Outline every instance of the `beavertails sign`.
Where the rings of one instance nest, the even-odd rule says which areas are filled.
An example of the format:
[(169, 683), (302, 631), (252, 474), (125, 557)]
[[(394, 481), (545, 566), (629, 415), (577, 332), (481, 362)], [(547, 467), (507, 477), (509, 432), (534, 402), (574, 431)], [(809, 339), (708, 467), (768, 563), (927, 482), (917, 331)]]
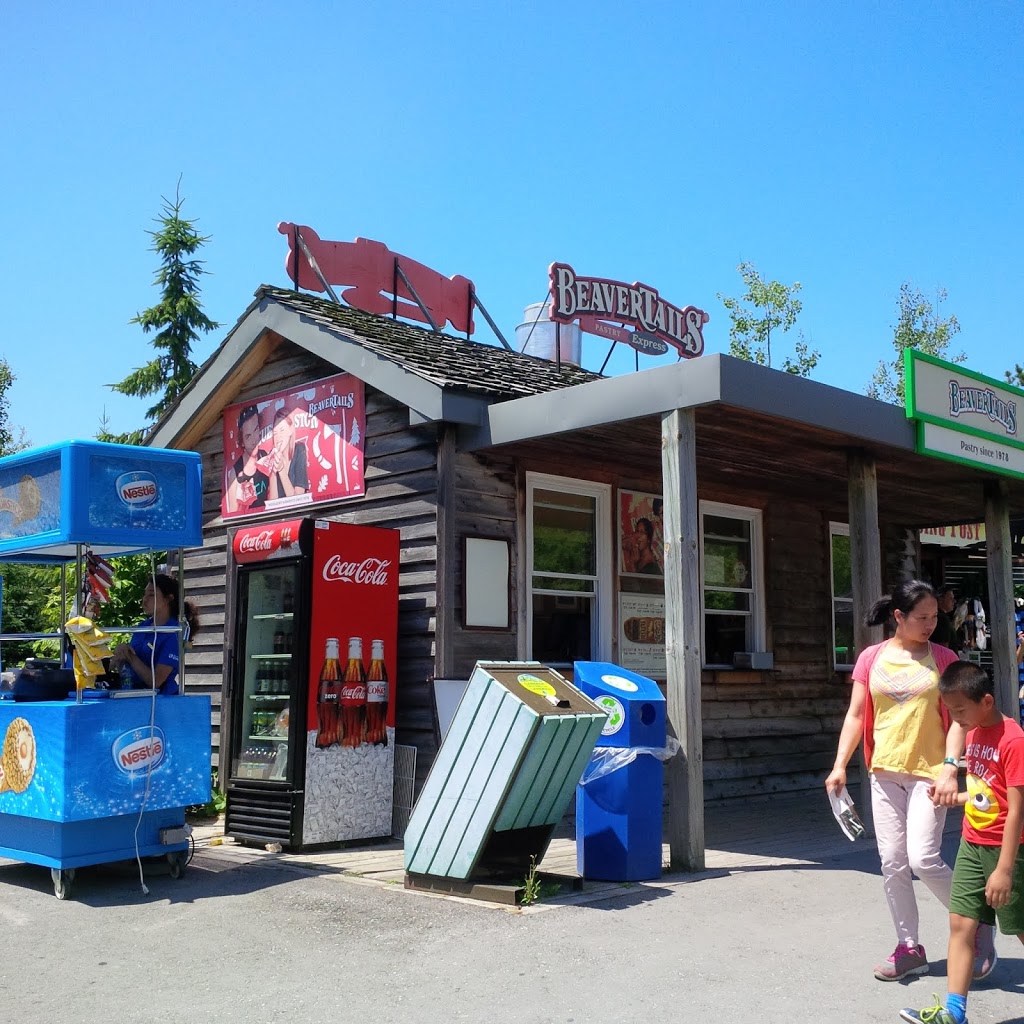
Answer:
[[(671, 345), (683, 358), (699, 357), (704, 350), (703, 327), (710, 319), (707, 313), (693, 306), (677, 307), (662, 299), (656, 290), (640, 283), (631, 284), (600, 278), (578, 276), (571, 266), (554, 262), (549, 268), (551, 303), (549, 319), (566, 323), (578, 320), (582, 330), (628, 344), (639, 352), (654, 355), (664, 354)], [(613, 325), (609, 321), (634, 325), (633, 332)]]

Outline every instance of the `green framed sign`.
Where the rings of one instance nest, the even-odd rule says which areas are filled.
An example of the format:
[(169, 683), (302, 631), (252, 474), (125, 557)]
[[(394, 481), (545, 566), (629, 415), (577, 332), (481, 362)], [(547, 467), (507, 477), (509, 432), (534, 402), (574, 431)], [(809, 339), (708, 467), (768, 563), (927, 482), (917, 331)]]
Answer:
[(1024, 479), (1024, 440), (1020, 432), (1019, 412), (1024, 406), (1024, 391), (962, 367), (912, 349), (905, 349), (904, 354), (906, 415), (917, 423), (916, 446), (917, 452)]

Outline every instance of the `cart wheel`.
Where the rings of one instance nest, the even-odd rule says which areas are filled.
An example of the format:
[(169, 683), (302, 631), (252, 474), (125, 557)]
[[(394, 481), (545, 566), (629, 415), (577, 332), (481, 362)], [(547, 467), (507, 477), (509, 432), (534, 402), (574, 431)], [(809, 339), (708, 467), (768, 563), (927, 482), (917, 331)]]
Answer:
[(51, 877), (53, 882), (55, 895), (60, 900), (65, 900), (70, 893), (75, 876), (75, 869), (51, 869)]
[(179, 879), (184, 875), (187, 862), (187, 856), (185, 852), (177, 852), (167, 854), (167, 858), (170, 866), (170, 876), (174, 879)]

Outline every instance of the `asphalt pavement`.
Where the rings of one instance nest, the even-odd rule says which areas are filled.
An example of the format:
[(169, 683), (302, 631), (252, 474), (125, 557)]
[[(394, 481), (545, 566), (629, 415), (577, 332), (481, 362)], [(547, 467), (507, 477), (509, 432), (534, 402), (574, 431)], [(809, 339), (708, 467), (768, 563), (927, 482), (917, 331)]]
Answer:
[[(80, 870), (70, 900), (57, 901), (46, 869), (0, 860), (0, 1021), (22, 1024), (181, 1022), (371, 1021), (404, 1024), (439, 1021), (533, 1024), (610, 1024), (623, 1021), (895, 1022), (901, 1005), (925, 1006), (945, 988), (946, 915), (924, 888), (920, 890), (924, 941), (932, 958), (933, 975), (901, 984), (875, 982), (870, 967), (893, 948), (873, 847), (857, 843), (845, 852), (801, 863), (748, 865), (628, 887), (609, 898), (578, 905), (541, 904), (542, 911), (527, 913), (427, 895), (241, 848), (201, 846), (182, 880), (172, 880), (164, 863), (146, 865), (148, 896), (141, 893), (136, 866), (124, 863)], [(1024, 951), (1016, 939), (999, 937), (1001, 962), (993, 978), (970, 997), (971, 1024), (1024, 1024)]]

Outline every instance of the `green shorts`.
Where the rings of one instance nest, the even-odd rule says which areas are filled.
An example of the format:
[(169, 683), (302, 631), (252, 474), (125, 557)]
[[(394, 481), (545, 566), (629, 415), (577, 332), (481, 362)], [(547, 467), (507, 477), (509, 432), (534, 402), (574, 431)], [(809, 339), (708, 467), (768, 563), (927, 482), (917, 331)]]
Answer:
[(988, 879), (997, 865), (1001, 847), (975, 844), (962, 838), (955, 861), (949, 912), (990, 925), (998, 922), (1000, 932), (1009, 935), (1024, 935), (1024, 844), (1019, 851), (1014, 866), (1011, 896), (1007, 905), (995, 911), (986, 901), (985, 890)]

